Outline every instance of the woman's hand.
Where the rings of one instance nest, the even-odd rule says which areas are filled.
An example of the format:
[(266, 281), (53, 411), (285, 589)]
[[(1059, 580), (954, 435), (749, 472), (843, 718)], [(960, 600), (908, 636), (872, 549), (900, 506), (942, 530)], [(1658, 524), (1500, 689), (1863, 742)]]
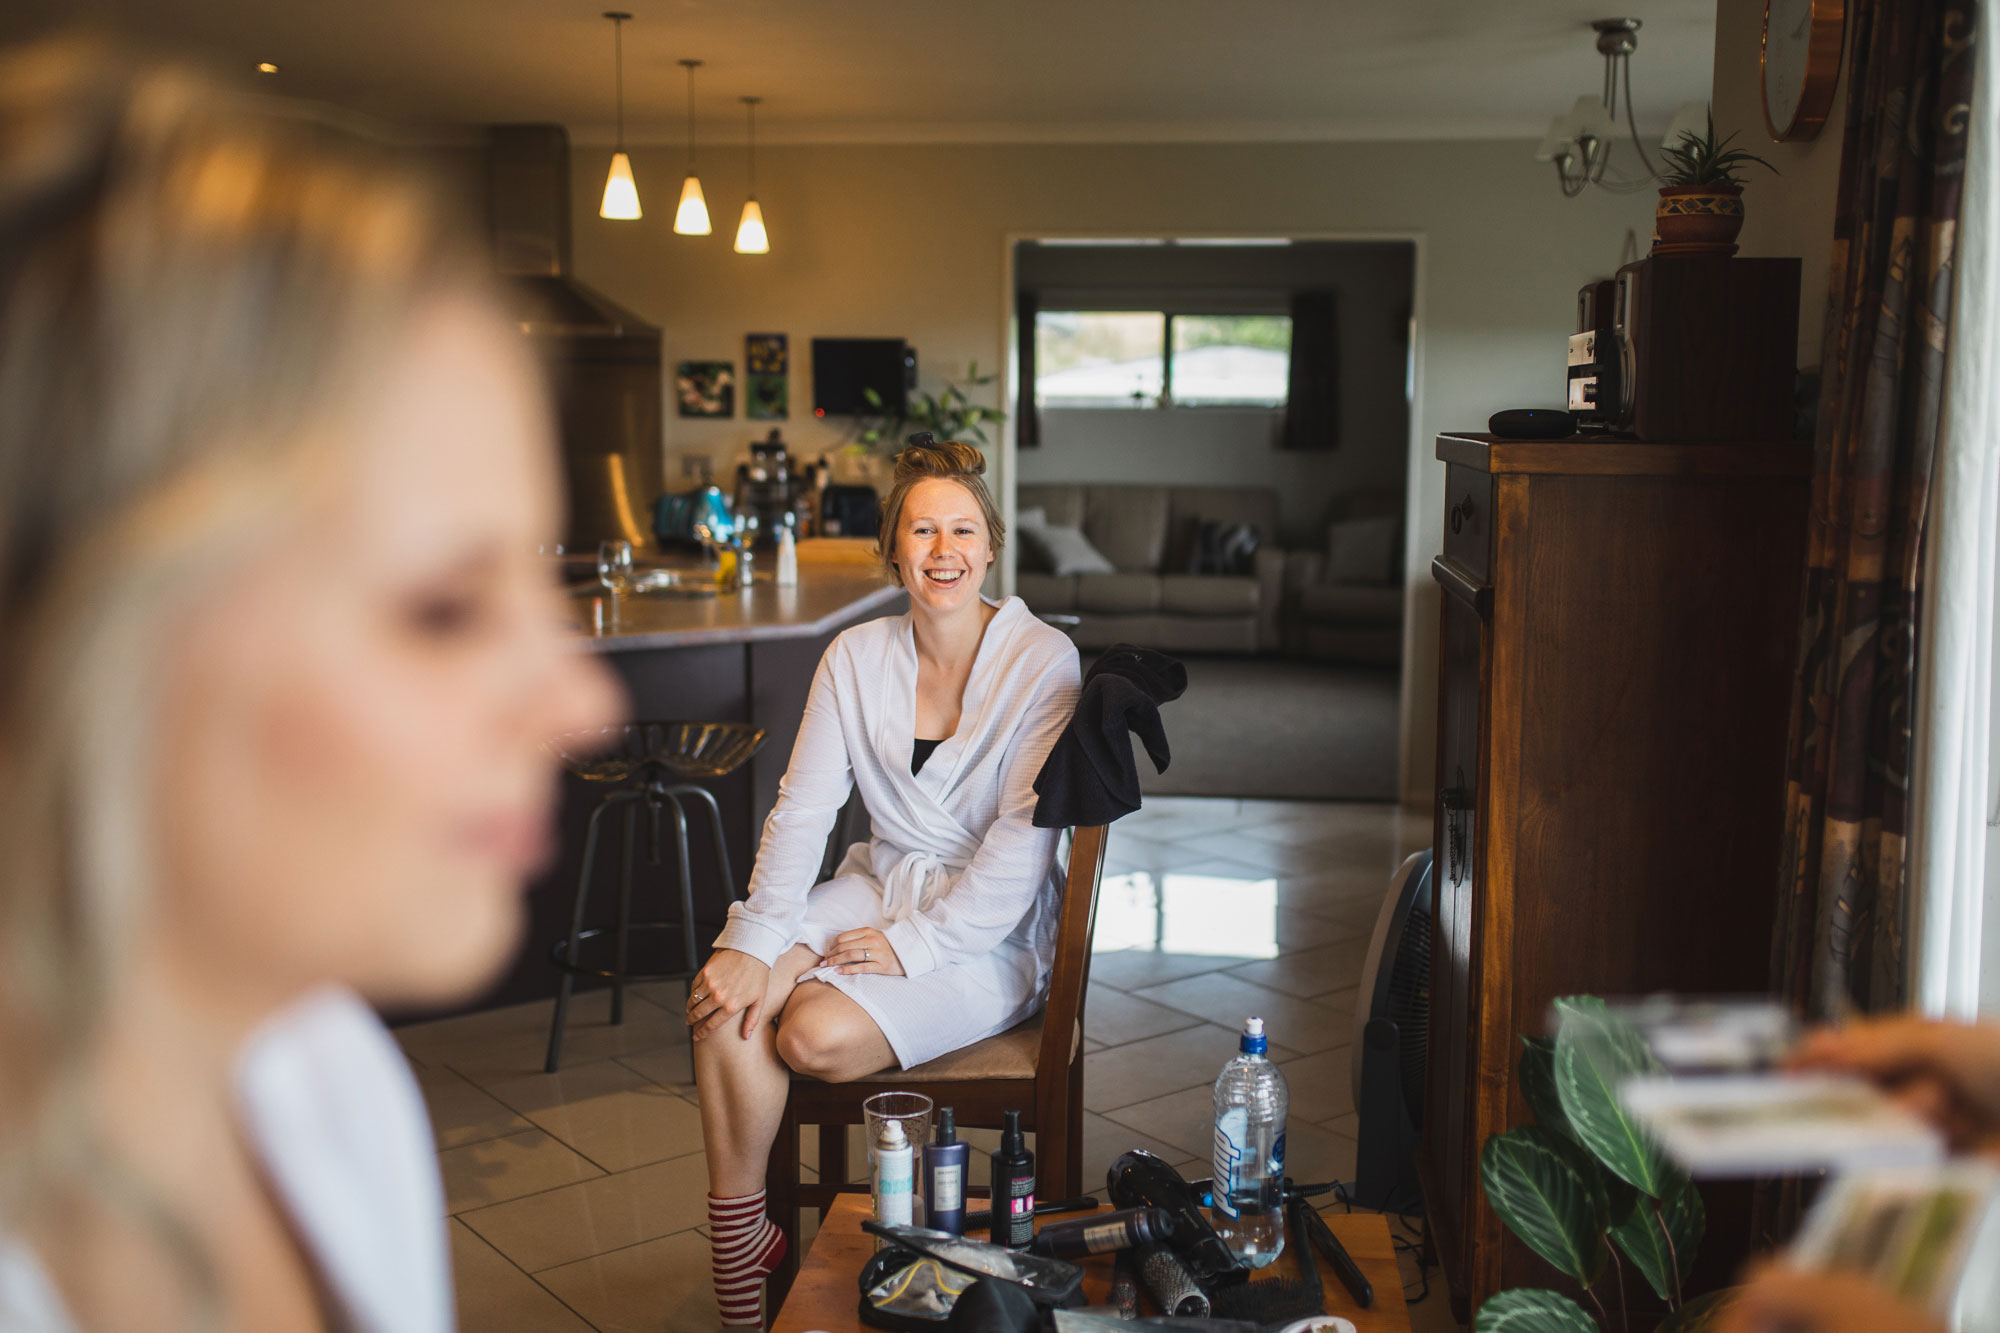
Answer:
[(1813, 1033), (1802, 1042), (1789, 1063), (1796, 1068), (1834, 1070), (1859, 1074), (1874, 1080), (1906, 1106), (1944, 1132), (1956, 1152), (2000, 1153), (2000, 1025), (1942, 1022), (1912, 1017), (1865, 1020)]
[(1944, 1325), (1925, 1309), (1902, 1300), (1869, 1279), (1850, 1273), (1805, 1271), (1772, 1264), (1757, 1271), (1719, 1313), (1717, 1326), (1721, 1333), (1878, 1333), (1892, 1329), (1902, 1333), (1944, 1333)]
[(897, 976), (904, 975), (904, 970), (894, 949), (881, 931), (873, 928), (859, 928), (844, 932), (834, 938), (824, 957), (824, 964), (836, 967), (842, 974), (862, 974), (871, 973)]
[(743, 1013), (742, 1035), (746, 1040), (753, 1034), (764, 1009), (772, 968), (758, 959), (740, 951), (718, 948), (691, 983), (687, 1014), (692, 1040), (698, 1042), (718, 1031), (734, 1014)]

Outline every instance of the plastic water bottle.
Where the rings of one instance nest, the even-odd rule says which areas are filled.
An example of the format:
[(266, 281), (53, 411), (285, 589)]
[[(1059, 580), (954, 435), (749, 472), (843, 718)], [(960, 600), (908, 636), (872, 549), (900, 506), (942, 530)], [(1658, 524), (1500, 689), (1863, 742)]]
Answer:
[(1282, 1198), (1288, 1089), (1283, 1073), (1266, 1057), (1268, 1045), (1261, 1017), (1248, 1018), (1240, 1042), (1240, 1054), (1226, 1064), (1214, 1086), (1213, 1103), (1215, 1119), (1211, 1222), (1221, 1239), (1239, 1259), (1256, 1269), (1270, 1265), (1282, 1251), (1285, 1235)]

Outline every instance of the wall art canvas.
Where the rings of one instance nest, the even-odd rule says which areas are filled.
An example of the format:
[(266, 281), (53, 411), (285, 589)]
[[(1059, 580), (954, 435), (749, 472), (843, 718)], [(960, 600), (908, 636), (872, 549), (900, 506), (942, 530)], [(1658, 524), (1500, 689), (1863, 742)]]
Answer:
[(733, 363), (724, 361), (684, 361), (679, 363), (676, 375), (676, 390), (680, 416), (684, 418), (725, 418), (734, 416), (735, 372)]
[(788, 419), (788, 376), (781, 374), (761, 374), (753, 372), (745, 376), (745, 417), (751, 420), (781, 421)]
[(746, 352), (745, 367), (747, 375), (784, 375), (788, 373), (788, 337), (781, 333), (754, 333), (745, 336)]

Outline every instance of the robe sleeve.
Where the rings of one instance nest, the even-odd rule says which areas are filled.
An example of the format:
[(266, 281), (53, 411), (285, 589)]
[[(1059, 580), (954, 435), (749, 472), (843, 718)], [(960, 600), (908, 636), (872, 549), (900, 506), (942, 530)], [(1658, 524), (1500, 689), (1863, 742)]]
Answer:
[(808, 896), (817, 876), (830, 832), (853, 787), (851, 762), (836, 697), (836, 643), (825, 653), (815, 674), (796, 741), (773, 807), (765, 823), (745, 901), (733, 904), (715, 947), (738, 950), (772, 965), (799, 939)]
[(906, 974), (912, 977), (987, 954), (1018, 926), (1046, 885), (1062, 831), (1034, 827), (1032, 817), (1038, 799), (1032, 786), (1061, 732), (1073, 716), (1081, 690), (1079, 661), (1072, 648), (1045, 666), (1029, 704), (1004, 757), (997, 814), (973, 858), (948, 891), (927, 908), (893, 924), (884, 932)]

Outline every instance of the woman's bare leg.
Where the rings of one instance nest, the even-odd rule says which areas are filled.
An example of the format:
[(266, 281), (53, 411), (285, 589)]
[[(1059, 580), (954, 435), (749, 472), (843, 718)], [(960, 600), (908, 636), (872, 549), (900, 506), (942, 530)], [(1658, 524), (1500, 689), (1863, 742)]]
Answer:
[(827, 1082), (851, 1082), (895, 1065), (896, 1057), (885, 1035), (866, 1010), (835, 987), (819, 980), (798, 984), (787, 1001), (776, 1037), (776, 1053), (790, 1069)]
[(788, 951), (773, 968), (762, 1019), (749, 1040), (742, 1036), (740, 1015), (692, 1047), (706, 1151), (710, 1193), (718, 1198), (734, 1198), (764, 1189), (768, 1155), (782, 1119), (791, 1072), (776, 1053), (775, 1018), (791, 997), (801, 975), (819, 962), (817, 955), (801, 944)]

